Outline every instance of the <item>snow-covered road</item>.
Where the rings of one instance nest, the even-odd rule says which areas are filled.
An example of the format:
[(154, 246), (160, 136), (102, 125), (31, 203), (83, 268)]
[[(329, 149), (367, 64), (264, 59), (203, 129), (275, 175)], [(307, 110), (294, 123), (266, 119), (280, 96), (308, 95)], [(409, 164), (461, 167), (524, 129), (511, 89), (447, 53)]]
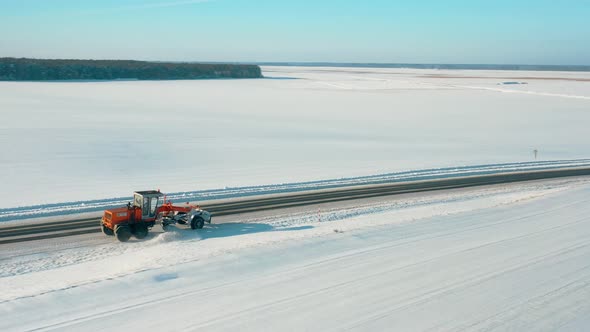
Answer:
[(471, 330), (584, 330), (590, 323), (590, 187), (587, 180), (554, 180), (542, 182), (436, 193), (394, 200), (385, 203), (324, 211), (313, 216), (308, 212), (247, 220), (215, 226), (198, 235), (193, 232), (174, 232), (162, 234), (144, 242), (84, 247), (0, 257), (0, 330), (131, 331), (251, 330), (255, 331), (348, 330), (452, 331)]

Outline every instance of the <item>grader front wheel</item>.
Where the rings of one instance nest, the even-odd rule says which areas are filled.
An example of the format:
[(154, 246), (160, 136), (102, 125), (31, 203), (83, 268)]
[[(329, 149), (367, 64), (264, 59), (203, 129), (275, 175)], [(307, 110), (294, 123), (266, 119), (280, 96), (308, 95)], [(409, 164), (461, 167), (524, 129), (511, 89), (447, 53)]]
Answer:
[(115, 228), (114, 232), (117, 239), (121, 242), (127, 242), (130, 238), (132, 234), (130, 228), (126, 225), (116, 225)]
[(107, 227), (103, 224), (101, 224), (101, 230), (103, 233), (104, 234), (108, 236), (112, 236), (114, 235), (114, 231), (111, 229)]
[(196, 217), (196, 216), (192, 218), (191, 223), (191, 228), (194, 229), (202, 229), (204, 226), (204, 219), (200, 218), (202, 217)]

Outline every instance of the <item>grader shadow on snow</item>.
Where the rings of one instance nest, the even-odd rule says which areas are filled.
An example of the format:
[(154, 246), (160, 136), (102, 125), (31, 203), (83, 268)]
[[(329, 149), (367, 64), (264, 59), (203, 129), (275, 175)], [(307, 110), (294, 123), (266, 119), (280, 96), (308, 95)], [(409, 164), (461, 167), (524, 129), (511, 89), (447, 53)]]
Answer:
[(171, 236), (171, 240), (178, 241), (185, 241), (198, 239), (203, 240), (215, 238), (219, 238), (230, 237), (249, 234), (261, 233), (279, 231), (298, 231), (315, 228), (314, 226), (308, 225), (282, 228), (278, 228), (268, 224), (260, 223), (250, 223), (229, 222), (225, 223), (208, 225), (197, 231), (171, 226), (167, 227), (166, 231), (161, 230), (157, 225), (152, 233), (151, 231), (143, 240), (135, 239), (129, 241), (138, 241), (155, 239), (160, 236)]
[(278, 231), (297, 231), (314, 228), (311, 225), (283, 228), (277, 228), (269, 224), (257, 223), (224, 223), (220, 224), (212, 225), (198, 232), (198, 236), (202, 239), (228, 237), (247, 234)]

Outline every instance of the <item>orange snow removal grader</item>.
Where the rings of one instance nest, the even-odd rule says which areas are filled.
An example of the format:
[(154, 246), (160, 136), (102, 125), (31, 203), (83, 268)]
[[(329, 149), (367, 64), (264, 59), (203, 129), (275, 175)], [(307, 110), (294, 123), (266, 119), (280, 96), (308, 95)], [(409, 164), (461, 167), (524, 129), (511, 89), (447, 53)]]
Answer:
[(156, 223), (160, 223), (164, 229), (171, 224), (190, 224), (192, 229), (202, 229), (205, 223), (211, 223), (211, 214), (203, 210), (198, 206), (188, 204), (179, 206), (173, 205), (171, 201), (166, 201), (165, 195), (158, 190), (151, 190), (149, 191), (140, 191), (134, 192), (133, 203), (130, 202), (124, 207), (105, 210), (101, 222), (101, 229), (104, 234), (111, 236), (115, 236), (119, 241), (124, 242), (128, 241), (132, 235), (138, 239), (142, 239), (146, 237), (149, 231)]

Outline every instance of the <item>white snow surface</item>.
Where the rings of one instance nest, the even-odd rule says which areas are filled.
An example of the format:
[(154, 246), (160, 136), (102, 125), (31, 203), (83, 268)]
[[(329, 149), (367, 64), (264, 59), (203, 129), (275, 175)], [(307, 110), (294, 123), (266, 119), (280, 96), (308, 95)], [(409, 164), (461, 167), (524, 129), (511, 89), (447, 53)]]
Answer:
[[(406, 172), (414, 170), (533, 161), (533, 150), (538, 149), (538, 160), (571, 160), (588, 158), (590, 151), (587, 125), (590, 121), (590, 73), (438, 70), (352, 68), (263, 67), (265, 79), (251, 80), (157, 81), (74, 82), (0, 82), (0, 184), (0, 209), (130, 196), (133, 190), (156, 189), (173, 193), (220, 188), (230, 188), (324, 180)], [(497, 85), (505, 81), (527, 82), (521, 85)]]
[(159, 234), (146, 241), (52, 250), (30, 254), (0, 253), (0, 330), (5, 331), (111, 331), (189, 331), (204, 330), (213, 331), (390, 330), (413, 331), (514, 330), (563, 331), (584, 330), (590, 323), (590, 186), (589, 180), (571, 179), (426, 194), (379, 203), (322, 211), (312, 211), (212, 225), (200, 232), (181, 230)]

